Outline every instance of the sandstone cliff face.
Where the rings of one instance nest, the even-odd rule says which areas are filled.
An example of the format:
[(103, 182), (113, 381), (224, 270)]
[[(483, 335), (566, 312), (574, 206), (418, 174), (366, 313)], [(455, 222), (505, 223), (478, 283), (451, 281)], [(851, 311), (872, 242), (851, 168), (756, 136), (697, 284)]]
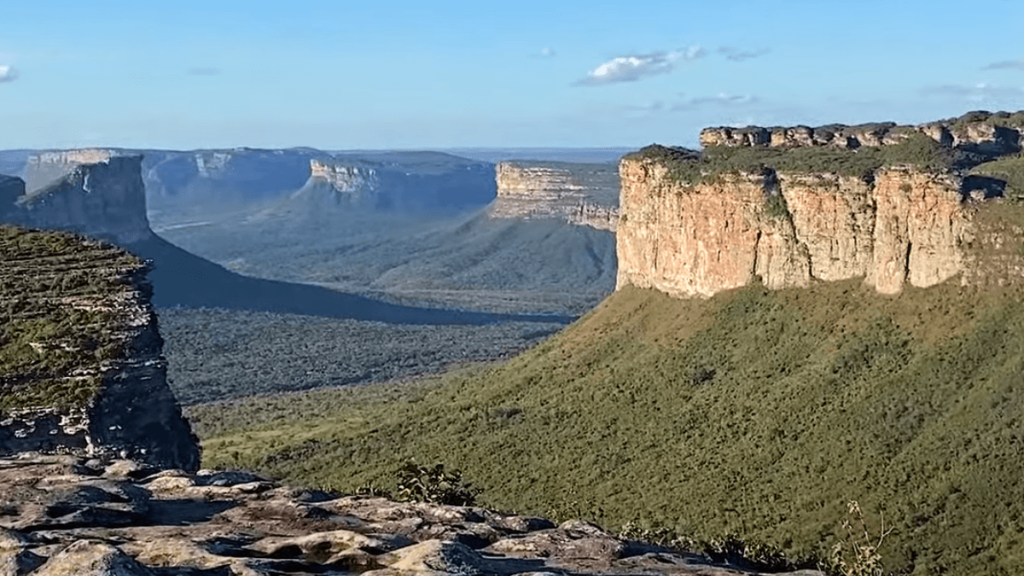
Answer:
[[(962, 203), (957, 178), (898, 167), (881, 169), (872, 180), (831, 174), (726, 174), (712, 182), (688, 186), (671, 179), (665, 167), (651, 160), (627, 159), (620, 164), (622, 183), (622, 212), (617, 239), (619, 264), (618, 287), (628, 284), (659, 289), (675, 296), (707, 296), (759, 280), (771, 289), (806, 286), (814, 280), (831, 281), (860, 277), (881, 293), (896, 294), (907, 284), (919, 287), (933, 286), (964, 271), (964, 248), (971, 238), (971, 211)], [(772, 201), (773, 195), (781, 195), (782, 202)]]
[(25, 171), (26, 191), (31, 192), (44, 188), (69, 175), (79, 166), (89, 164), (109, 163), (111, 159), (117, 155), (115, 151), (103, 149), (80, 149), (76, 150), (68, 150), (44, 152), (30, 156)]
[[(29, 182), (47, 180), (43, 187), (33, 189), (31, 185), (26, 185), (27, 193), (17, 196), (13, 206), (0, 193), (0, 218), (7, 222), (30, 227), (66, 229), (111, 240), (118, 243), (132, 243), (151, 237), (146, 211), (145, 190), (141, 175), (141, 156), (118, 156), (106, 151), (71, 151), (58, 153), (45, 153), (30, 159), (30, 169), (26, 172)], [(55, 180), (48, 180), (48, 175), (60, 174)]]
[(380, 179), (376, 170), (370, 167), (329, 163), (314, 159), (310, 161), (310, 181), (319, 180), (328, 186), (333, 193), (337, 202), (354, 206), (367, 206), (371, 203), (380, 184)]
[(553, 218), (602, 230), (615, 231), (618, 223), (618, 177), (614, 167), (597, 164), (580, 164), (549, 162), (502, 162), (495, 166), (497, 197), (487, 212), (491, 218)]
[[(75, 453), (92, 457), (130, 457), (158, 466), (196, 470), (199, 464), (199, 447), (166, 382), (167, 363), (162, 354), (162, 342), (151, 303), (152, 289), (146, 278), (147, 266), (115, 247), (59, 233), (28, 232), (1, 227), (0, 266), (4, 273), (0, 289), (4, 301), (17, 303), (13, 308), (5, 308), (0, 343), (5, 349), (5, 362), (0, 363), (0, 455), (24, 452)], [(25, 334), (36, 334), (32, 342), (24, 342)], [(50, 326), (46, 331), (33, 328), (41, 325)]]

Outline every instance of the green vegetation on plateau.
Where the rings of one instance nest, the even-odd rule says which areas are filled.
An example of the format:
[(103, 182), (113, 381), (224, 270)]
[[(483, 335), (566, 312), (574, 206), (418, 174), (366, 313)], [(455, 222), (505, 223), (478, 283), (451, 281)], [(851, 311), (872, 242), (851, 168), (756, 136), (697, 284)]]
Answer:
[(705, 299), (675, 300), (657, 292), (628, 288), (618, 292), (577, 324), (504, 365), (462, 372), (417, 384), (330, 390), (193, 407), (190, 414), (204, 440), (206, 466), (248, 466), (304, 484), (351, 491), (368, 484), (393, 488), (395, 472), (412, 457), (421, 464), (446, 463), (481, 489), (480, 504), (559, 517), (582, 515), (614, 528), (629, 523), (709, 540), (733, 533), (744, 539), (778, 544), (795, 558), (814, 552), (826, 557), (851, 499), (859, 501), (869, 519), (895, 526), (882, 551), (888, 569), (924, 574), (1020, 574), (1024, 569), (1024, 307), (1018, 294), (971, 292), (949, 283), (925, 290), (909, 289), (897, 297), (881, 297), (854, 280), (773, 292), (754, 286)]
[(869, 178), (882, 167), (908, 165), (936, 172), (947, 172), (955, 162), (953, 152), (923, 134), (911, 134), (903, 143), (889, 146), (848, 149), (820, 146), (790, 148), (757, 146), (743, 147), (718, 146), (708, 147), (701, 153), (656, 145), (648, 146), (626, 158), (649, 159), (661, 162), (668, 168), (670, 178), (688, 184), (712, 181), (724, 174), (747, 173), (757, 174), (769, 169), (781, 172), (828, 173)]
[(100, 384), (99, 373), (102, 363), (118, 356), (124, 344), (116, 333), (118, 299), (132, 289), (125, 274), (143, 265), (138, 259), (118, 248), (63, 232), (30, 231), (8, 226), (0, 226), (0, 414), (16, 409), (43, 406), (80, 406), (89, 401)]

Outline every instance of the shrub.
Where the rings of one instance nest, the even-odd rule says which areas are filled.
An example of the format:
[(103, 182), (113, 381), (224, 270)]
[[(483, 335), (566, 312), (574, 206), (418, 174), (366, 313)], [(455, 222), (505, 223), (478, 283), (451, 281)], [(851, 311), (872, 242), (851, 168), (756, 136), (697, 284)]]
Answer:
[(398, 472), (398, 488), (396, 496), (398, 500), (434, 503), (449, 505), (468, 506), (474, 505), (480, 490), (474, 488), (464, 480), (460, 471), (446, 472), (443, 464), (437, 464), (431, 468), (418, 465), (412, 461), (408, 461)]

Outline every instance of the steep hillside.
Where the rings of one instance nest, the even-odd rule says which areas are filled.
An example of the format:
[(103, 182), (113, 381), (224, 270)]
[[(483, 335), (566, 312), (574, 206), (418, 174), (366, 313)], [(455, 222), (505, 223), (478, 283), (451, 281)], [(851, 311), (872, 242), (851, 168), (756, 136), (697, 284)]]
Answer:
[(848, 500), (858, 500), (877, 530), (879, 518), (895, 528), (882, 550), (888, 568), (923, 574), (1015, 574), (1024, 569), (1022, 524), (1024, 493), (1021, 424), (1024, 396), (1018, 377), (1024, 368), (1024, 304), (1018, 295), (967, 291), (949, 282), (929, 289), (908, 288), (895, 297), (879, 296), (856, 279), (800, 289), (770, 290), (756, 285), (702, 299), (677, 300), (651, 290), (624, 288), (571, 328), (503, 366), (418, 387), (315, 392), (306, 396), (251, 400), (229, 406), (192, 407), (190, 416), (203, 437), (207, 465), (250, 466), (303, 483), (352, 490), (370, 481), (387, 484), (394, 469), (408, 458), (457, 466), (481, 489), (488, 505), (562, 517), (580, 514), (613, 527), (633, 521), (700, 539), (735, 533), (746, 539), (773, 542), (797, 556), (814, 551), (825, 555), (839, 532)]

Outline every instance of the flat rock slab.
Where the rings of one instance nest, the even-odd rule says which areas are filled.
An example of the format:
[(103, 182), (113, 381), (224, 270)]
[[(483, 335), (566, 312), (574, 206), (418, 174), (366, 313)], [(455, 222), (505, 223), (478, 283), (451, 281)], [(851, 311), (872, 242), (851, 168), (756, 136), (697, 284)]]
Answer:
[[(593, 524), (573, 520), (558, 526), (542, 518), (502, 514), (481, 508), (392, 501), (382, 498), (337, 495), (282, 487), (268, 478), (241, 471), (186, 473), (179, 470), (157, 471), (125, 461), (108, 462), (86, 461), (70, 456), (28, 456), (0, 461), (0, 576), (248, 576), (292, 574), (391, 576), (491, 575), (495, 576), (586, 575), (608, 574), (645, 576), (758, 574), (715, 564), (705, 557), (623, 540)], [(789, 576), (823, 576), (820, 572), (802, 571)]]

